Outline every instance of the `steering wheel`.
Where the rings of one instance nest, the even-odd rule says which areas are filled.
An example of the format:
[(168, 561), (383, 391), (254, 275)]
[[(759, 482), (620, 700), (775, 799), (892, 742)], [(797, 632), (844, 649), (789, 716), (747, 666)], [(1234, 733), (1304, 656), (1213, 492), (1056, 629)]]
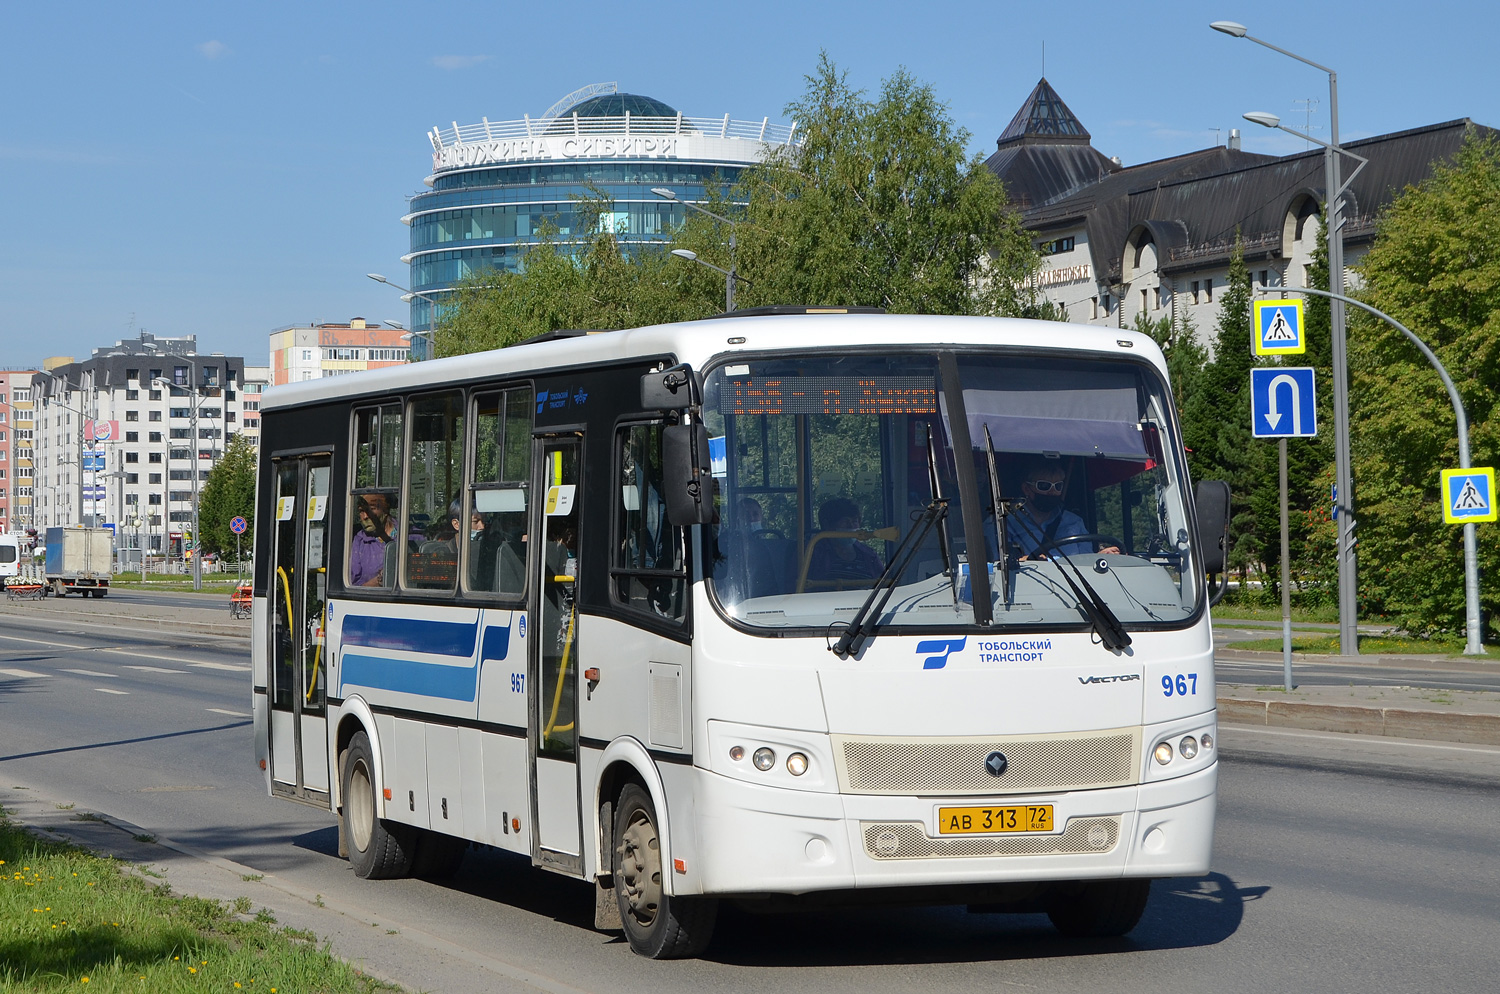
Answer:
[(1055, 538), (1044, 547), (1043, 552), (1049, 552), (1063, 545), (1088, 540), (1106, 547), (1112, 546), (1123, 551), (1125, 545), (1119, 538), (1101, 533), (1081, 533), (1072, 535)]

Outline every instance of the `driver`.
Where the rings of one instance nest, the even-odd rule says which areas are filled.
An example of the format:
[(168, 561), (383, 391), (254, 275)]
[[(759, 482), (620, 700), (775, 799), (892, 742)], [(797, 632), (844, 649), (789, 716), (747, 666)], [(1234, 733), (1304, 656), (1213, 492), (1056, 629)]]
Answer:
[[(1055, 550), (1065, 555), (1090, 554), (1094, 551), (1090, 542), (1072, 542), (1054, 547), (1050, 544), (1059, 537), (1087, 534), (1089, 530), (1079, 515), (1063, 506), (1067, 484), (1067, 473), (1059, 460), (1037, 459), (1028, 464), (1023, 471), (1022, 493), (1025, 499), (1023, 509), (1007, 517), (1007, 534), (1009, 542), (1020, 548), (1022, 559), (1045, 559)], [(1098, 550), (1103, 553), (1120, 553), (1118, 547), (1111, 546)]]

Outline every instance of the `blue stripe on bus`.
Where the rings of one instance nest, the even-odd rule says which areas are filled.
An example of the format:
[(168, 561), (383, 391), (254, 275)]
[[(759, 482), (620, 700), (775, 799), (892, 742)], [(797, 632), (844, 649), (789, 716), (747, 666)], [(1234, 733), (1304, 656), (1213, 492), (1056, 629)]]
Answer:
[(440, 655), (473, 657), (479, 622), (464, 623), (346, 614), (343, 619), (342, 645), (409, 651)]
[(484, 631), (480, 656), (480, 663), (492, 660), (504, 660), (508, 653), (508, 646), (510, 635), (510, 626), (501, 627), (497, 626), (487, 626)]
[(472, 666), (457, 666), (420, 662), (407, 659), (378, 657), (346, 652), (342, 656), (341, 684), (468, 702), (474, 702), (476, 695), (476, 669)]

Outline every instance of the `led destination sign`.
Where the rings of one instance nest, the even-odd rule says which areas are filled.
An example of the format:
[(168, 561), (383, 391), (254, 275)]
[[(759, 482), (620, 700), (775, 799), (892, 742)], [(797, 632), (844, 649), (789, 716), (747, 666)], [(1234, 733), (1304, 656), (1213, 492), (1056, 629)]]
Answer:
[(815, 377), (729, 377), (724, 380), (719, 391), (721, 413), (728, 416), (820, 414), (845, 415), (933, 414), (937, 411), (936, 387), (931, 377)]

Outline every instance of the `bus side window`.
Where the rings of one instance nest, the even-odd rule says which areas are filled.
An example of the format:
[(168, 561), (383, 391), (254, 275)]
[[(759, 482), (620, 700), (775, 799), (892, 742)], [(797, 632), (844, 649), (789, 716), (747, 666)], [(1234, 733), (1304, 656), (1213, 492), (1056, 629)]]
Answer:
[(615, 545), (612, 586), (615, 601), (629, 608), (679, 622), (685, 613), (686, 575), (682, 529), (669, 524), (666, 519), (662, 476), (662, 424), (644, 424), (624, 427), (619, 431), (617, 453), (618, 478), (615, 517)]
[(400, 517), (399, 493), (403, 428), (400, 404), (391, 404), (358, 409), (354, 412), (353, 481), (349, 504), (350, 540), (347, 545), (347, 587), (391, 588), (395, 585), (397, 541)]
[(476, 394), (471, 417), (474, 432), (473, 463), (468, 481), (467, 529), (463, 532), (466, 550), (465, 585), (469, 591), (520, 597), (525, 591), (528, 516), (527, 485), (530, 474), (530, 452), (534, 404), (530, 386)]
[(410, 404), (411, 442), (406, 481), (404, 586), (414, 589), (454, 590), (458, 571), (460, 529), (466, 539), (468, 530), (461, 506), (463, 470), (464, 434), (463, 396), (458, 390), (413, 399)]

